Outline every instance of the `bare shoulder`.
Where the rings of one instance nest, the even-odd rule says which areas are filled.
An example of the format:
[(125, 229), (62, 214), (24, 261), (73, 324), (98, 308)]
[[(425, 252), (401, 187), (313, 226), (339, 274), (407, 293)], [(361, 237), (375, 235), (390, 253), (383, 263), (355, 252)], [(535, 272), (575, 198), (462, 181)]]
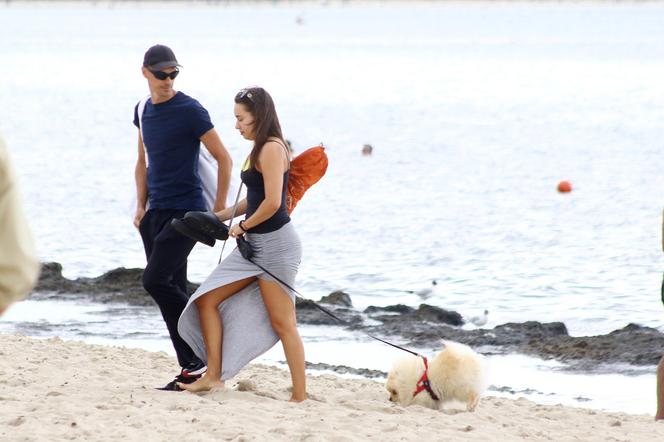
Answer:
[(276, 137), (271, 137), (266, 141), (265, 146), (271, 145), (272, 146), (283, 148), (285, 147), (285, 142), (282, 140)]
[(265, 143), (261, 152), (261, 156), (264, 153), (271, 157), (275, 156), (276, 157), (285, 157), (286, 153), (284, 149), (284, 145), (282, 141), (275, 138), (271, 138)]
[(277, 167), (287, 167), (289, 159), (284, 149), (282, 142), (275, 138), (271, 138), (263, 146), (259, 155), (259, 164), (266, 166), (271, 163)]

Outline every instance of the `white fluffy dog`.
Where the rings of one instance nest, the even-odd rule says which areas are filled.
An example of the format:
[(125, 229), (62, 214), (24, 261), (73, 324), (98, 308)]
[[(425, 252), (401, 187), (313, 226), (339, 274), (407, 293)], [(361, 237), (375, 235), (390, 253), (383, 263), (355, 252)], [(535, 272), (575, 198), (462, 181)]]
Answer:
[[(415, 404), (434, 409), (442, 409), (444, 404), (455, 401), (464, 403), (467, 411), (473, 411), (479, 402), (480, 396), (486, 387), (486, 377), (483, 357), (475, 352), (468, 346), (450, 341), (444, 341), (445, 349), (428, 362), (428, 368), (426, 372), (432, 394), (425, 387), (425, 383), (422, 382), (425, 371), (424, 361), (421, 357), (411, 356), (396, 362), (387, 379), (386, 388), (390, 395), (390, 401), (398, 403), (404, 407)], [(418, 392), (418, 387), (423, 390)]]

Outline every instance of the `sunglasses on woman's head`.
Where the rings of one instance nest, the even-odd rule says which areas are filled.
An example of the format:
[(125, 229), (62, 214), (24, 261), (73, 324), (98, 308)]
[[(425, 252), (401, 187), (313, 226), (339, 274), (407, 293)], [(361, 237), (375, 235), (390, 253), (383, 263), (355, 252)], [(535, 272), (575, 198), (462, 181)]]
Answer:
[(149, 69), (149, 70), (156, 78), (160, 80), (164, 80), (167, 78), (174, 80), (177, 76), (179, 74), (179, 70), (177, 69), (169, 73), (157, 70), (153, 70)]
[(249, 89), (241, 89), (236, 95), (236, 100), (240, 100), (246, 97), (247, 99), (253, 103), (254, 103), (253, 96), (253, 95)]

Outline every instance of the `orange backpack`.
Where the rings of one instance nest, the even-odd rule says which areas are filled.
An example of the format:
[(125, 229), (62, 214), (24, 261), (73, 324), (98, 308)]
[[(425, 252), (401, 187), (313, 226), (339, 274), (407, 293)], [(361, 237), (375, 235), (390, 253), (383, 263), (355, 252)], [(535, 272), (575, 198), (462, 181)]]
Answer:
[(319, 181), (325, 173), (328, 165), (328, 159), (322, 145), (309, 148), (300, 154), (291, 161), (290, 168), (286, 201), (286, 207), (289, 214), (292, 212), (305, 193), (311, 186)]

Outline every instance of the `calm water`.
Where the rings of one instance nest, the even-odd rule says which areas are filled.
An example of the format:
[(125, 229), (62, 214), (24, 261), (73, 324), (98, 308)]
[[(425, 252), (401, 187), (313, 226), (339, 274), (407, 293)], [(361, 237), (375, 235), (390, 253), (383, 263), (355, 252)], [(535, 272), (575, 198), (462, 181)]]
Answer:
[[(659, 290), (661, 271), (660, 231), (664, 181), (660, 163), (664, 114), (664, 4), (427, 4), (379, 6), (250, 6), (116, 5), (101, 3), (97, 5), (0, 5), (0, 50), (3, 60), (0, 93), (0, 131), (7, 140), (22, 182), (24, 197), (42, 260), (62, 262), (67, 277), (96, 276), (112, 268), (144, 266), (140, 237), (132, 227), (130, 210), (137, 132), (131, 123), (133, 106), (148, 91), (139, 69), (145, 49), (158, 41), (172, 46), (184, 67), (175, 87), (197, 98), (208, 108), (220, 134), (238, 166), (250, 148), (233, 130), (232, 96), (241, 87), (258, 83), (273, 93), (285, 132), (298, 151), (324, 141), (331, 161), (327, 176), (308, 193), (292, 217), (306, 247), (297, 287), (314, 299), (340, 288), (351, 294), (356, 307), (402, 303), (416, 305), (423, 300), (408, 292), (439, 283), (427, 302), (469, 314), (490, 309), (489, 327), (508, 321), (564, 321), (574, 335), (604, 333), (634, 322), (664, 329)], [(109, 323), (103, 306), (81, 306), (80, 314), (59, 319), (51, 305), (41, 318), (32, 318), (20, 305), (8, 316), (2, 331), (21, 329), (31, 319), (46, 321), (50, 334), (69, 321), (80, 325), (63, 334), (165, 349), (163, 334), (130, 337), (126, 332), (142, 320), (139, 313), (127, 310), (125, 330), (95, 329), (94, 323)], [(393, 354), (376, 347), (377, 361), (369, 362), (324, 350), (357, 337), (312, 329), (307, 331), (310, 360), (386, 369)], [(602, 386), (576, 394), (592, 396), (594, 406), (652, 413), (655, 376), (644, 375), (622, 380), (644, 385), (623, 398), (601, 398)], [(216, 264), (220, 250), (198, 245), (190, 259), (190, 279), (201, 281)], [(530, 386), (544, 385), (557, 369), (539, 361), (496, 361), (535, 370)], [(561, 196), (554, 190), (561, 178), (573, 181), (573, 193)], [(375, 146), (371, 158), (359, 155), (364, 142)], [(498, 384), (520, 388), (516, 379), (503, 376)], [(552, 400), (567, 401), (562, 392)]]

